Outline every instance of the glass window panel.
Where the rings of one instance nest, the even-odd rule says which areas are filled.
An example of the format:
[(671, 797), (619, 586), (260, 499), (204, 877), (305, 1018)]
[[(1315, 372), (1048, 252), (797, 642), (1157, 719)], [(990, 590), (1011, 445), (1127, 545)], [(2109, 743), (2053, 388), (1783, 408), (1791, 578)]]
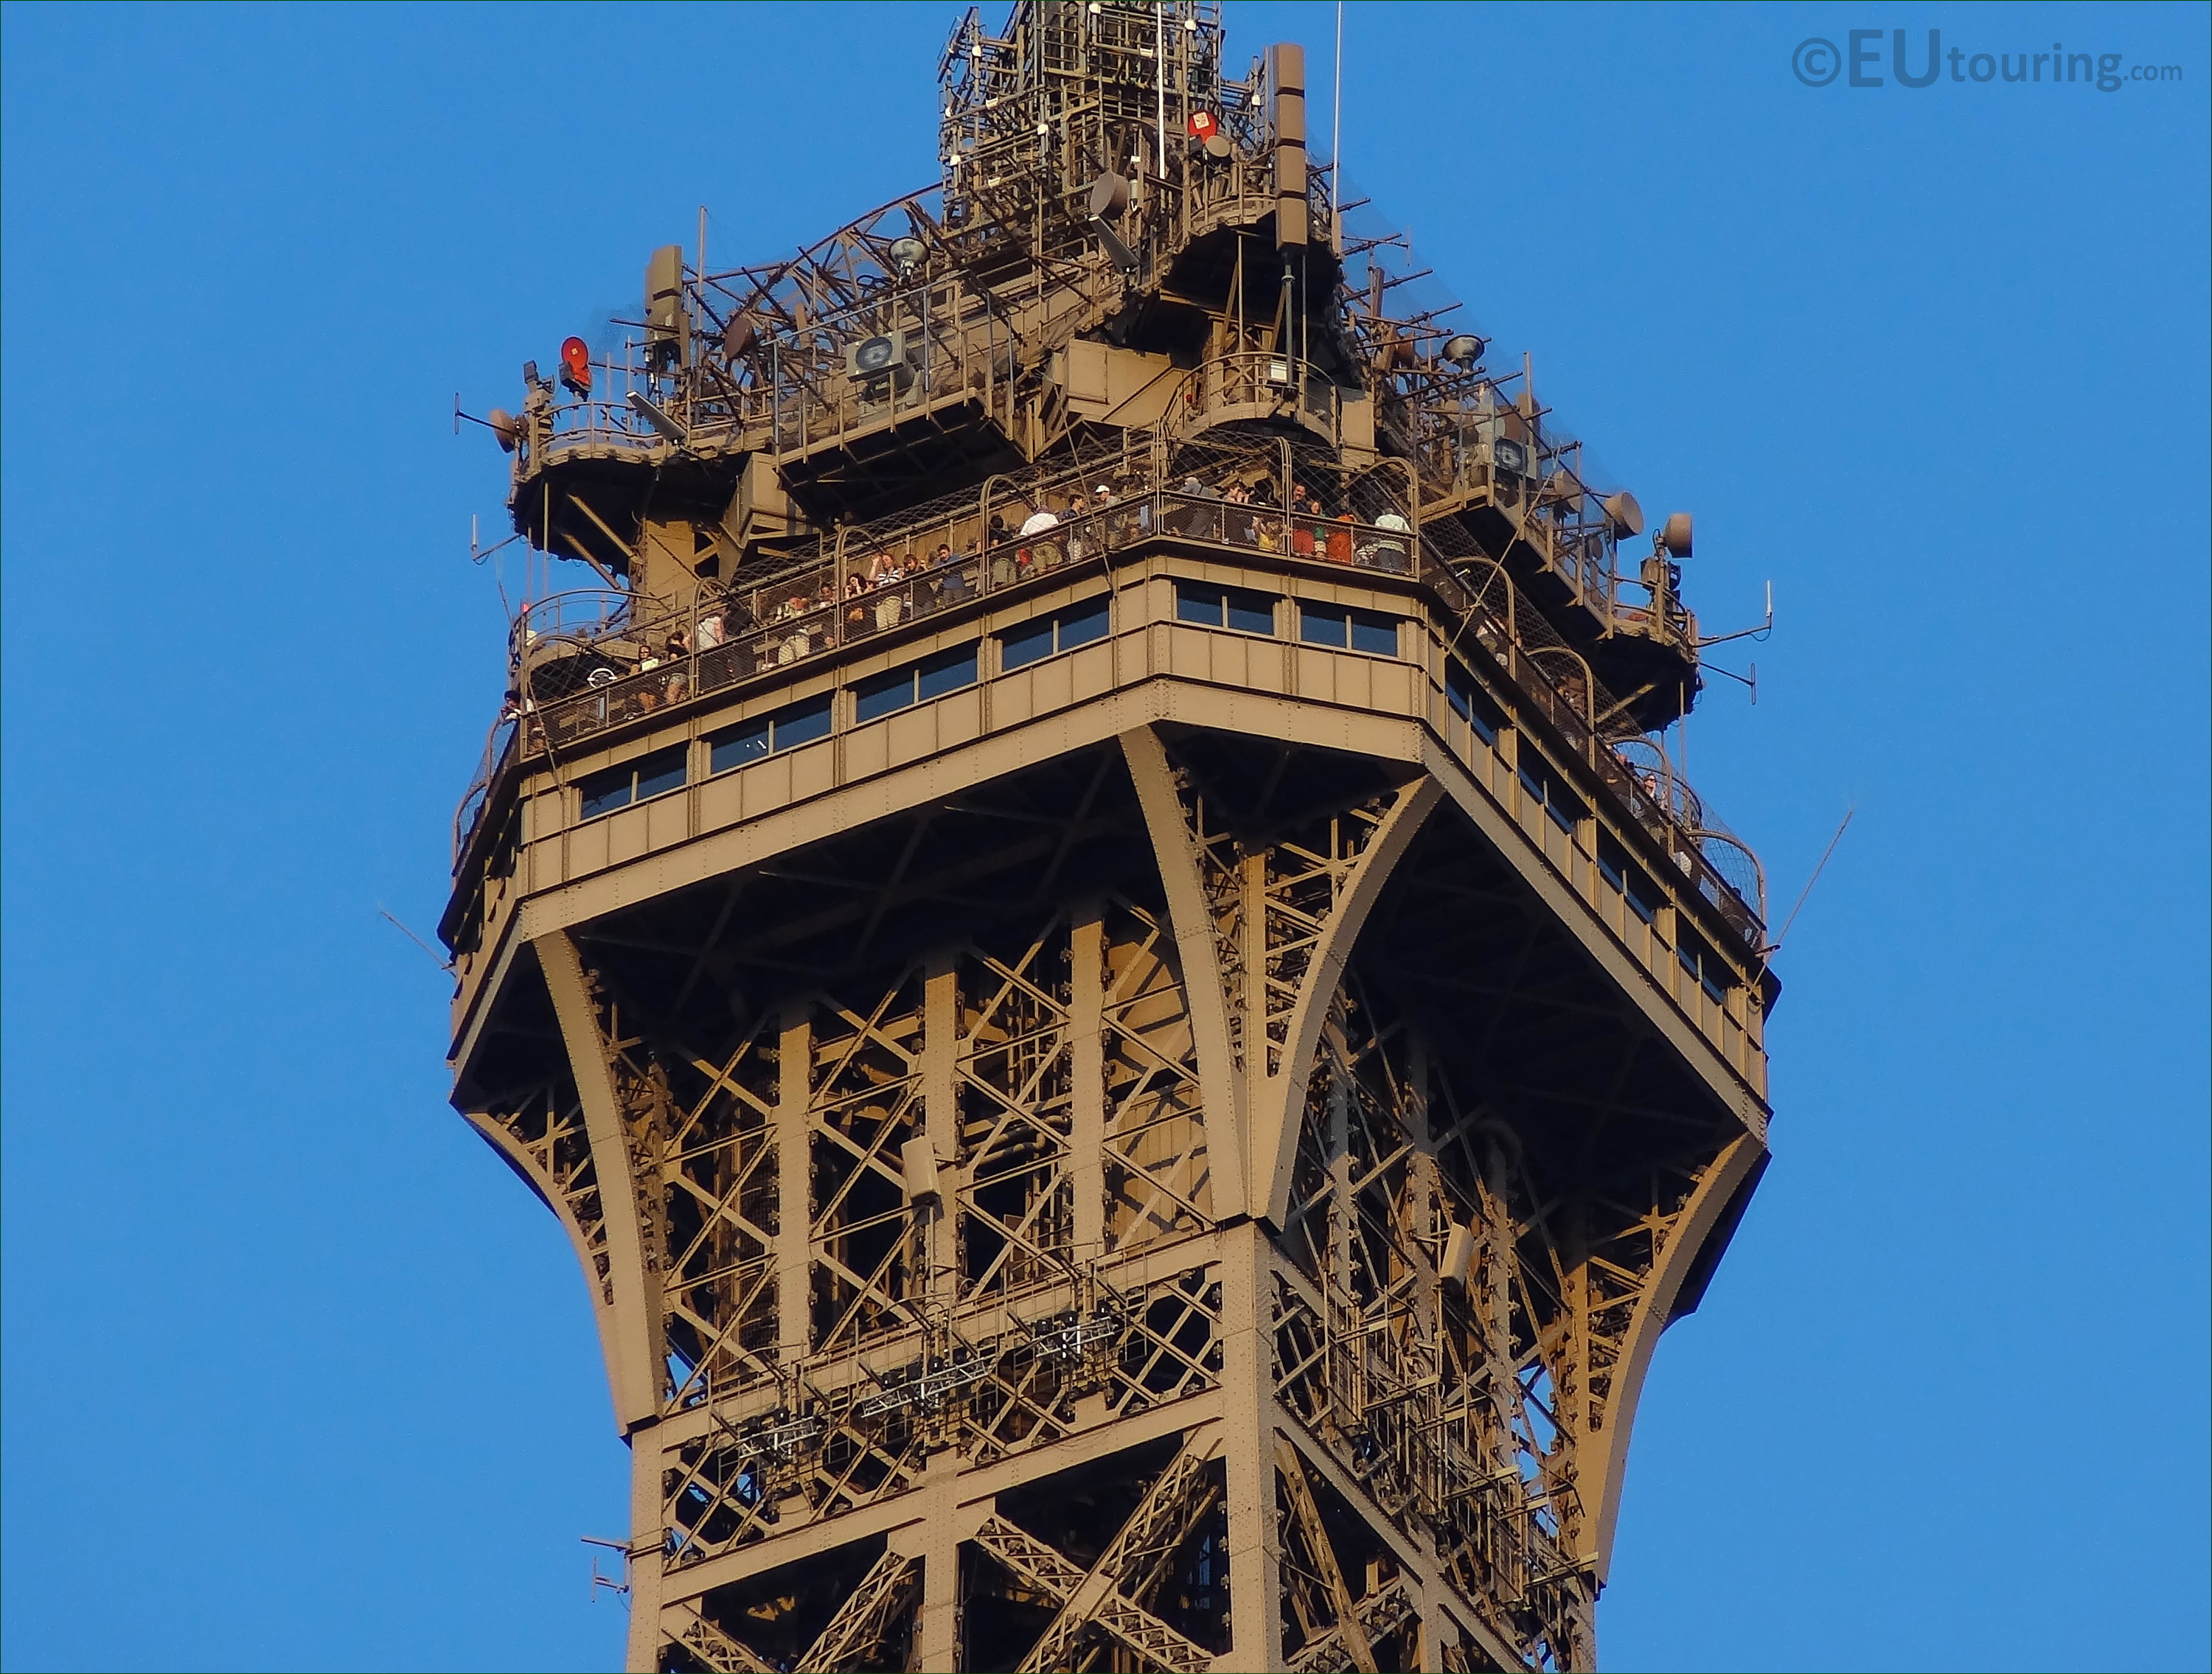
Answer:
[(1624, 894), (1632, 911), (1648, 925), (1656, 923), (1660, 899), (1656, 885), (1639, 870), (1631, 868), (1626, 874)]
[(769, 726), (767, 721), (762, 721), (713, 740), (710, 744), (709, 772), (718, 773), (764, 756), (769, 753)]
[(1352, 649), (1374, 654), (1395, 656), (1398, 649), (1397, 618), (1362, 610), (1351, 612), (1351, 646)]
[(1300, 608), (1301, 639), (1307, 643), (1344, 648), (1349, 645), (1349, 612), (1340, 608), (1301, 603)]
[(915, 701), (915, 670), (910, 666), (868, 677), (855, 682), (855, 721), (864, 723), (911, 705)]
[(1542, 805), (1546, 813), (1562, 831), (1571, 833), (1583, 811), (1578, 801), (1568, 791), (1548, 764), (1538, 760), (1532, 761), (1524, 757), (1518, 769), (1522, 785), (1531, 798)]
[(1632, 864), (1618, 843), (1607, 834), (1601, 832), (1597, 844), (1596, 862), (1601, 876), (1608, 885), (1619, 893), (1626, 894), (1626, 874)]
[(1274, 599), (1268, 595), (1243, 589), (1231, 589), (1226, 593), (1227, 626), (1235, 630), (1271, 635), (1274, 633)]
[(918, 667), (918, 695), (925, 701), (975, 683), (978, 672), (978, 645), (972, 643), (926, 659)]
[(1109, 624), (1109, 600), (1103, 595), (1096, 599), (1071, 608), (1058, 617), (1058, 649), (1064, 650), (1104, 638)]
[(1051, 655), (1054, 643), (1054, 624), (1049, 618), (1026, 623), (1009, 631), (1001, 637), (1001, 666), (1004, 670), (1012, 670)]
[(1686, 973), (1694, 976), (1708, 996), (1717, 1003), (1724, 1003), (1732, 976), (1716, 953), (1692, 931), (1681, 931), (1676, 950), (1679, 961)]
[(1455, 664), (1447, 667), (1447, 694), (1454, 711), (1468, 722), (1477, 735), (1487, 744), (1495, 745), (1504, 724), (1504, 714), (1484, 692), (1470, 672)]
[(688, 746), (679, 745), (657, 753), (635, 763), (638, 780), (635, 798), (641, 801), (683, 787), (688, 777)]
[(827, 694), (782, 712), (773, 719), (771, 730), (771, 749), (777, 753), (828, 736), (831, 730), (831, 698)]
[(627, 805), (631, 801), (635, 778), (634, 766), (628, 764), (589, 777), (580, 782), (581, 816), (586, 820)]
[(1212, 627), (1222, 627), (1224, 618), (1224, 596), (1223, 589), (1198, 583), (1179, 582), (1176, 586), (1177, 617), (1181, 621)]

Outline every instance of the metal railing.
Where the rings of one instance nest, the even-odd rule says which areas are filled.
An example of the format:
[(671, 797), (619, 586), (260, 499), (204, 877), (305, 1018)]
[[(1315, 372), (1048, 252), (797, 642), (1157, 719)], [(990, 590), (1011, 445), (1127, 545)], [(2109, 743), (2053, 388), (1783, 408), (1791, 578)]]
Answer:
[[(516, 686), (506, 718), (523, 723), (526, 755), (565, 752), (596, 734), (761, 675), (781, 671), (957, 607), (1009, 592), (1147, 540), (1157, 531), (1200, 543), (1411, 575), (1415, 537), (1411, 531), (1335, 519), (1316, 519), (1207, 495), (1160, 493), (1138, 500), (1114, 500), (994, 543), (908, 560), (878, 552), (863, 566), (851, 553), (720, 599), (698, 598), (680, 610), (640, 617), (609, 601), (629, 598), (595, 591), (539, 601), (518, 619), (510, 651)], [(456, 853), (467, 844), (477, 803), (466, 801), (456, 830)]]

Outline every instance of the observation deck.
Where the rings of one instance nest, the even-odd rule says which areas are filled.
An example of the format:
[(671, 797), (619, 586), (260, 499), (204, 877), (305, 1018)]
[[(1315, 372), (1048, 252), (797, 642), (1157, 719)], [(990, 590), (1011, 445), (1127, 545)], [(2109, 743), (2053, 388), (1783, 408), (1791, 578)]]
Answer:
[[(793, 840), (745, 833), (764, 820), (802, 828), (836, 824), (1001, 770), (1037, 730), (1110, 738), (1142, 720), (1218, 726), (1229, 716), (1307, 743), (1316, 712), (1340, 748), (1431, 768), (1444, 760), (1636, 958), (1763, 1097), (1759, 1020), (1774, 982), (1765, 968), (1764, 877), (1753, 852), (1712, 816), (1661, 749), (1623, 723), (1625, 711), (1503, 562), (1449, 555), (1455, 538), (1405, 516), (1407, 476), (1387, 459), (1351, 485), (1368, 519), (1288, 513), (1301, 462), (1286, 449), (1212, 447), (1205, 465), (1163, 481), (1146, 452), (987, 482), (979, 492), (823, 540), (817, 561), (657, 614), (629, 591), (580, 590), (541, 600), (512, 624), (505, 704), (454, 821), (455, 893), (439, 928), (457, 957), (456, 1049), (470, 1027), (486, 978), (513, 940), (629, 900), (642, 868), (657, 890)], [(1589, 610), (1686, 645), (1694, 619), (1645, 617), (1605, 571), (1570, 572), (1555, 560), (1552, 582)], [(1054, 506), (1059, 520), (1026, 537), (1003, 529)]]

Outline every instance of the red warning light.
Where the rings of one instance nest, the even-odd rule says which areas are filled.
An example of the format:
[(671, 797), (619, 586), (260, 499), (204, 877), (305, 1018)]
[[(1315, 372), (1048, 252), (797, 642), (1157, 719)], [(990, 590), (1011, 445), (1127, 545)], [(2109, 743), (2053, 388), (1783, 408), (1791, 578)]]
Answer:
[(1191, 136), (1201, 141), (1212, 138), (1218, 130), (1218, 122), (1211, 112), (1201, 109), (1192, 112), (1188, 118), (1188, 130)]
[(565, 339), (561, 346), (561, 381), (572, 392), (580, 397), (588, 397), (593, 380), (589, 346), (580, 337), (572, 336)]

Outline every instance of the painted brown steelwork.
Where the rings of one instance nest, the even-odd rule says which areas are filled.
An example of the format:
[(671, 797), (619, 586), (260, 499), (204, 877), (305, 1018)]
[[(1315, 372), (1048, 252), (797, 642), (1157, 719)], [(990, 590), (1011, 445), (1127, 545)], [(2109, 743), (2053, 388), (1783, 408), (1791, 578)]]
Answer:
[[(1765, 1158), (1763, 937), (1754, 867), (1636, 730), (1670, 701), (1610, 693), (1669, 664), (1694, 688), (1694, 627), (1670, 598), (1626, 603), (1599, 513), (1532, 399), (1438, 356), (1445, 331), (1346, 287), (1325, 174), (1285, 161), (1297, 64), (1281, 49), (1228, 100), (1210, 12), (1023, 4), (995, 38), (969, 15), (947, 50), (945, 192), (776, 266), (688, 280), (680, 321), (647, 312), (642, 409), (536, 387), (516, 444), (517, 527), (621, 583), (611, 597), (545, 601), (517, 621), (510, 709), (456, 830), (454, 1103), (562, 1219), (583, 1264), (634, 1471), (630, 1665), (641, 1669), (1453, 1669), (1589, 1666), (1636, 1398), (1659, 1332), (1696, 1303)], [(931, 343), (875, 386), (837, 345), (905, 320)], [(991, 522), (1082, 494), (1084, 508), (1026, 537)], [(1284, 305), (1255, 331), (1246, 268), (1266, 258)], [(886, 579), (879, 560), (943, 540), (947, 561)], [(1133, 156), (1118, 209), (1091, 183)], [(1126, 263), (1087, 217), (1103, 202)]]

